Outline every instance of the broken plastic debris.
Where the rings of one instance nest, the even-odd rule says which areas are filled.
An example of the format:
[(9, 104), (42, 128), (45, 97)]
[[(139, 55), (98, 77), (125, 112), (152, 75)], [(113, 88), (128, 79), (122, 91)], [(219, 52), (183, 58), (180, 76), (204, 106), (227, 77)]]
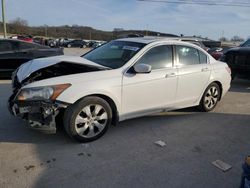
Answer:
[(217, 161), (212, 162), (213, 165), (220, 169), (224, 172), (225, 172), (231, 169), (232, 167), (232, 166), (220, 160), (215, 160)]
[(166, 145), (166, 143), (160, 140), (153, 143), (155, 143), (155, 144), (161, 147), (167, 146)]

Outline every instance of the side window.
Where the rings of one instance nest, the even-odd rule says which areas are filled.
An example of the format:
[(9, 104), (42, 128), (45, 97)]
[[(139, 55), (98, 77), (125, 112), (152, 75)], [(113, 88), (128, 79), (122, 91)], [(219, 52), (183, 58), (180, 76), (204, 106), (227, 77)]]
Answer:
[(172, 46), (168, 45), (161, 45), (163, 46), (158, 46), (151, 49), (144, 54), (137, 62), (137, 64), (144, 64), (151, 65), (152, 69), (152, 70), (157, 69), (172, 67), (173, 57), (172, 50)]
[(190, 65), (203, 64), (207, 63), (207, 55), (204, 53), (194, 48), (186, 46), (176, 46), (176, 51), (179, 58), (179, 64), (182, 66)]
[(202, 64), (206, 64), (208, 59), (207, 60), (207, 55), (204, 53), (200, 51), (199, 50), (200, 62)]
[(176, 50), (179, 58), (179, 63), (181, 66), (190, 65), (200, 64), (199, 55), (198, 50), (194, 48), (186, 46), (176, 46)]
[(12, 51), (13, 49), (11, 42), (7, 41), (1, 41), (0, 44), (0, 52), (3, 52)]
[(33, 44), (24, 42), (20, 42), (19, 45), (19, 50), (25, 50), (30, 49), (34, 49), (37, 47)]

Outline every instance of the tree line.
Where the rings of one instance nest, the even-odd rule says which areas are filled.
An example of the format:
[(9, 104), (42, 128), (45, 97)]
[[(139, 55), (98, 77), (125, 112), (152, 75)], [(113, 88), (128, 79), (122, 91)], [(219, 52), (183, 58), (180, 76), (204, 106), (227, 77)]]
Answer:
[[(69, 38), (80, 39), (97, 40), (101, 40), (108, 41), (114, 39), (119, 38), (124, 35), (128, 35), (129, 34), (134, 33), (142, 35), (159, 36), (168, 36), (168, 34), (151, 31), (141, 30), (125, 30), (121, 28), (114, 29), (113, 31), (104, 31), (95, 29), (91, 27), (75, 25), (51, 26), (46, 25), (40, 26), (29, 26), (27, 21), (20, 18), (17, 18), (7, 23), (7, 31), (9, 34), (20, 35), (41, 36), (47, 37), (50, 38)], [(0, 23), (0, 32), (4, 31), (3, 30), (3, 27), (1, 21)]]

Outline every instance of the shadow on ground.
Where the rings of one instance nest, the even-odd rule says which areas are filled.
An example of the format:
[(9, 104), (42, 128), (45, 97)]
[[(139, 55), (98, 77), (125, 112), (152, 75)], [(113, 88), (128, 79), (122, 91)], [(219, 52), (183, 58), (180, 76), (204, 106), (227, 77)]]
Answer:
[[(249, 154), (250, 148), (250, 141), (249, 137), (250, 129), (250, 114), (230, 114), (218, 110), (210, 113), (201, 113), (192, 108), (125, 121), (110, 129), (105, 136), (94, 142), (87, 144), (79, 144), (68, 138), (62, 130), (57, 135), (47, 135), (25, 128), (26, 123), (9, 115), (7, 111), (5, 102), (11, 88), (7, 83), (0, 86), (0, 91), (7, 91), (0, 94), (0, 109), (1, 113), (0, 134), (0, 149), (2, 176), (2, 185), (13, 187), (134, 187), (189, 187), (218, 188), (225, 187), (230, 188), (238, 187), (240, 181), (241, 165), (245, 156)], [(225, 173), (212, 166), (210, 162), (220, 159), (234, 166), (231, 170)], [(238, 92), (246, 86), (240, 82), (238, 90), (238, 83), (233, 83), (232, 92)], [(160, 148), (153, 143), (158, 140), (166, 141), (166, 147)]]
[(236, 77), (236, 79), (232, 81), (232, 87), (230, 89), (231, 92), (239, 92), (250, 93), (250, 80), (246, 80), (238, 79)]

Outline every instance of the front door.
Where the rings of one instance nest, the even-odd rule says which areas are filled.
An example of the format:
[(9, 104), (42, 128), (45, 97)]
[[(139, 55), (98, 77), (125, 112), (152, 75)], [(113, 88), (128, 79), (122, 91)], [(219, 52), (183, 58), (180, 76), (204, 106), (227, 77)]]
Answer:
[(137, 73), (125, 73), (123, 78), (122, 103), (123, 114), (126, 114), (125, 119), (143, 115), (149, 113), (156, 112), (164, 108), (171, 107), (173, 103), (174, 105), (177, 85), (177, 69), (173, 67), (173, 60), (172, 45), (160, 45), (152, 48), (145, 53), (135, 64), (147, 64), (152, 67), (152, 71), (149, 73), (145, 73), (141, 74)]

